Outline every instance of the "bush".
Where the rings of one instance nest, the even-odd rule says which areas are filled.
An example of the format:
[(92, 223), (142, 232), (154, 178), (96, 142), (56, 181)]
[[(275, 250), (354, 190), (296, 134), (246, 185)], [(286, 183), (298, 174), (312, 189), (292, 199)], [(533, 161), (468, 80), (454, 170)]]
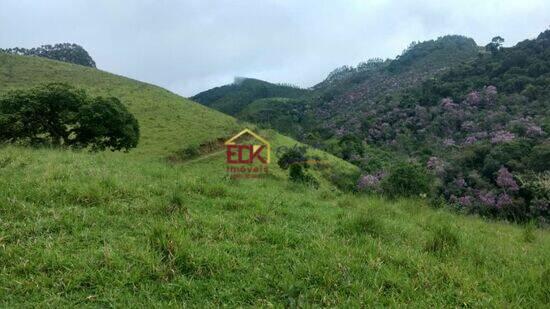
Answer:
[(70, 146), (80, 148), (90, 147), (94, 150), (128, 150), (137, 146), (139, 138), (139, 126), (136, 119), (117, 98), (88, 97), (85, 91), (74, 88), (66, 84), (52, 83), (27, 90), (19, 90), (10, 92), (4, 97), (0, 99), (0, 142), (17, 142), (25, 144), (36, 145)]
[(199, 147), (195, 146), (190, 146), (176, 152), (177, 157), (182, 160), (187, 160), (195, 158), (199, 156), (200, 154), (200, 152)]
[(403, 197), (418, 196), (421, 194), (427, 194), (430, 190), (431, 182), (431, 178), (427, 173), (424, 168), (416, 164), (410, 163), (400, 163), (392, 168), (388, 176), (381, 181), (381, 186), (384, 194), (388, 195), (390, 197)]
[[(349, 172), (339, 171), (333, 168), (332, 167), (329, 175), (325, 177), (335, 186), (339, 189), (346, 192), (355, 192), (357, 189), (356, 185), (360, 176), (360, 173), (355, 171)], [(326, 175), (328, 174), (323, 174)]]
[(319, 184), (318, 181), (311, 175), (306, 172), (309, 167), (308, 161), (308, 157), (306, 155), (306, 149), (302, 147), (295, 146), (285, 151), (279, 159), (277, 164), (284, 170), (289, 170), (289, 179), (294, 182), (299, 182), (311, 185), (318, 188)]
[(305, 172), (305, 168), (301, 167), (303, 166), (298, 164), (294, 164), (290, 166), (289, 173), (289, 179), (294, 182), (300, 182), (306, 184), (312, 185), (312, 186), (317, 188), (319, 185), (318, 181), (311, 175)]

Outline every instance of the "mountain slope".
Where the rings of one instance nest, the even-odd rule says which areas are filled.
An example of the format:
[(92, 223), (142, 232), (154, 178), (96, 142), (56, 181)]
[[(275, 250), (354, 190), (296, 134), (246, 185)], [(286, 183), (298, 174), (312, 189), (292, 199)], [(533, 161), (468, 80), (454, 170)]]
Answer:
[[(240, 118), (285, 132), (301, 140), (310, 141), (308, 135), (319, 134), (324, 138), (358, 129), (361, 115), (380, 99), (416, 85), (462, 62), (474, 59), (480, 50), (473, 39), (455, 35), (442, 37), (435, 40), (412, 44), (400, 56), (393, 60), (372, 59), (355, 67), (344, 66), (335, 70), (322, 82), (314, 86), (309, 90), (301, 90), (285, 87), (247, 78), (243, 84), (236, 83), (208, 90), (193, 97), (198, 102)], [(246, 111), (247, 106), (259, 99), (271, 99), (280, 102), (279, 98), (294, 99), (294, 107), (301, 106), (292, 112), (292, 118), (280, 105), (274, 107), (269, 104), (255, 104), (254, 112)], [(254, 86), (259, 90), (253, 91)]]
[(159, 87), (91, 68), (35, 57), (30, 57), (11, 55), (0, 53), (0, 94), (11, 89), (32, 87), (41, 83), (54, 82), (65, 82), (87, 90), (91, 95), (113, 96), (118, 97), (138, 119), (140, 126), (141, 138), (137, 148), (131, 152), (136, 155), (161, 157), (191, 145), (197, 145), (203, 142), (229, 136), (233, 133), (238, 132), (241, 128), (233, 118), (190, 101)]

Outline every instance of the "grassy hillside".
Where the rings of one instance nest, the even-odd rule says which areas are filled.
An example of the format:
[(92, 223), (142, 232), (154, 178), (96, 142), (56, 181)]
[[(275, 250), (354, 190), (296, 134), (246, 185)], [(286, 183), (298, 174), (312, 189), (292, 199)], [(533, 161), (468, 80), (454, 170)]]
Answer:
[(192, 305), (197, 306), (269, 306), (273, 305), (362, 306), (369, 305), (531, 307), (542, 307), (550, 301), (550, 238), (546, 231), (490, 222), (433, 210), (418, 200), (385, 201), (380, 199), (340, 194), (327, 188), (316, 190), (300, 186), (291, 186), (278, 174), (261, 181), (231, 181), (223, 176), (223, 156), (172, 166), (162, 163), (127, 160), (125, 155), (95, 154), (4, 147), (0, 151), (0, 307), (45, 305), (126, 306)]
[(115, 96), (119, 98), (138, 119), (141, 131), (141, 138), (137, 149), (131, 151), (135, 155), (161, 157), (187, 146), (222, 137), (228, 137), (242, 128), (234, 119), (219, 112), (212, 110), (183, 98), (162, 88), (91, 68), (35, 57), (16, 56), (0, 53), (0, 94), (10, 89), (31, 87), (45, 82), (65, 82), (87, 90), (91, 95)]

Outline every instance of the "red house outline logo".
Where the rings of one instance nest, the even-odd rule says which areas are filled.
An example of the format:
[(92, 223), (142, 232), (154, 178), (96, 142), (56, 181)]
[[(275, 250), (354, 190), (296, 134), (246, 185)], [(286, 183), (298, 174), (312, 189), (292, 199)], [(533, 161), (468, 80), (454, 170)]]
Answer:
[[(271, 147), (268, 141), (252, 131), (246, 128), (224, 143), (227, 149), (226, 153), (227, 157), (227, 164), (252, 164), (257, 160), (264, 164), (269, 164), (271, 160), (270, 159)], [(262, 144), (239, 144), (235, 141), (246, 134), (250, 135)], [(267, 155), (262, 157), (262, 154), (267, 150)]]

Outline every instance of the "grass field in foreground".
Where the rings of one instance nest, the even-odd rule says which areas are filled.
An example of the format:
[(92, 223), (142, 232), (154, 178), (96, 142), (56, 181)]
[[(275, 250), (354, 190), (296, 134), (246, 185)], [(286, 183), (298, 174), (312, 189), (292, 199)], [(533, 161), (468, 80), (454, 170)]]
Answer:
[(186, 305), (193, 306), (259, 306), (282, 305), (352, 306), (369, 305), (532, 307), (544, 307), (550, 303), (550, 238), (547, 231), (456, 215), (427, 207), (422, 200), (402, 200), (391, 202), (382, 199), (341, 194), (325, 186), (318, 190), (290, 184), (276, 168), (272, 177), (262, 180), (233, 181), (223, 175), (223, 155), (179, 165), (130, 159), (124, 154), (100, 153), (96, 154), (4, 147), (0, 151), (0, 307), (47, 305), (132, 306)]

